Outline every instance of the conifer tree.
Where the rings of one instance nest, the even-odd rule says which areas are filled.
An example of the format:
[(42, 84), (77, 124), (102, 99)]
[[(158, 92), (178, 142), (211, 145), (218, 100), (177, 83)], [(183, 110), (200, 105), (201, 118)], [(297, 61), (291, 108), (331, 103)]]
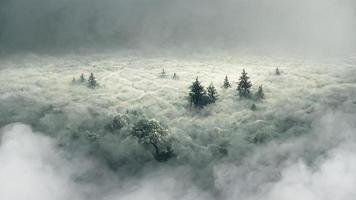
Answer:
[(276, 76), (277, 75), (280, 75), (280, 70), (279, 72), (278, 66), (275, 71)]
[(209, 103), (215, 103), (217, 99), (218, 95), (217, 96), (217, 91), (214, 86), (212, 82), (207, 89), (209, 99)]
[(174, 73), (172, 78), (176, 80), (179, 78), (177, 74), (175, 73)]
[(73, 84), (77, 82), (76, 81), (75, 77), (73, 77), (72, 82)]
[(192, 107), (192, 105), (197, 108), (202, 108), (208, 103), (207, 101), (207, 97), (205, 89), (201, 84), (197, 77), (196, 79), (190, 87), (190, 90), (188, 98), (190, 104)]
[(167, 76), (166, 71), (165, 73), (165, 69), (164, 68), (160, 74), (161, 79), (162, 78), (166, 78)]
[(82, 83), (86, 81), (83, 73), (82, 73), (80, 77), (80, 82), (82, 82)]
[(227, 75), (226, 74), (224, 81), (223, 88), (228, 89), (226, 88), (231, 88), (231, 85), (228, 79)]
[(250, 81), (249, 80), (249, 76), (248, 78), (247, 74), (243, 68), (243, 70), (242, 72), (239, 80), (237, 89), (240, 97), (250, 97), (250, 89), (252, 85)]
[(95, 77), (92, 72), (88, 80), (88, 87), (94, 89), (96, 86), (97, 88), (97, 80), (96, 82)]
[(265, 97), (262, 85), (260, 85), (258, 89), (258, 90), (255, 95), (257, 100), (261, 100), (265, 98)]

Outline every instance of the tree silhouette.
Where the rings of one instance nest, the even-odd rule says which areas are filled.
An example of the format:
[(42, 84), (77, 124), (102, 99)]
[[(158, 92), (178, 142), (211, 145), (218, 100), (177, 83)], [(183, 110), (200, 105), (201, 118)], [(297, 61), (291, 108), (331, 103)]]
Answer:
[(250, 89), (252, 85), (250, 81), (249, 80), (249, 76), (248, 78), (246, 71), (245, 73), (245, 69), (243, 69), (239, 80), (237, 90), (240, 97), (250, 97)]
[(207, 91), (209, 99), (209, 103), (215, 103), (217, 99), (218, 95), (217, 96), (217, 91), (214, 86), (212, 82), (207, 89)]
[(224, 81), (223, 88), (228, 89), (226, 88), (231, 88), (231, 85), (228, 79), (228, 77), (226, 74)]
[(88, 81), (88, 87), (93, 89), (97, 87), (97, 82), (94, 75), (92, 74), (94, 73), (91, 73), (89, 78)]
[(204, 88), (198, 79), (198, 76), (196, 79), (190, 87), (190, 90), (188, 98), (189, 102), (192, 107), (192, 105), (196, 108), (202, 108), (206, 105), (208, 104), (208, 97), (206, 94), (205, 88)]
[(265, 98), (265, 97), (262, 85), (260, 85), (258, 89), (258, 90), (255, 95), (257, 100), (261, 100)]
[(83, 73), (82, 73), (80, 77), (80, 82), (82, 82), (82, 83), (86, 81)]
[(165, 73), (165, 69), (164, 68), (160, 74), (161, 79), (162, 78), (166, 78), (167, 76), (166, 71)]

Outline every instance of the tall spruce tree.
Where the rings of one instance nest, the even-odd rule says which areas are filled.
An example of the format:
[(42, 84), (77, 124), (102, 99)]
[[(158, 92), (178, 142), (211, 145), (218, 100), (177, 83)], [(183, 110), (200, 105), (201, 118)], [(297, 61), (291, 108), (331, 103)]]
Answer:
[(93, 89), (97, 87), (97, 82), (94, 75), (92, 74), (94, 73), (91, 73), (89, 78), (88, 81), (88, 87)]
[(255, 95), (257, 100), (261, 100), (265, 98), (265, 97), (262, 85), (260, 85), (258, 89), (258, 90)]
[(280, 72), (278, 66), (275, 70), (275, 74), (278, 75), (280, 75)]
[(215, 103), (218, 97), (217, 91), (214, 86), (212, 82), (207, 89), (209, 99), (209, 103)]
[(231, 85), (228, 79), (228, 77), (226, 74), (224, 81), (223, 88), (228, 89), (226, 88), (231, 88)]
[(245, 73), (245, 69), (243, 69), (239, 80), (237, 90), (240, 97), (250, 97), (250, 89), (252, 85), (250, 81), (249, 80), (249, 76), (248, 78), (246, 71)]
[(207, 101), (208, 97), (207, 97), (205, 88), (202, 85), (198, 78), (198, 76), (196, 79), (190, 87), (190, 90), (188, 98), (190, 105), (195, 107), (196, 108), (203, 108), (208, 103)]

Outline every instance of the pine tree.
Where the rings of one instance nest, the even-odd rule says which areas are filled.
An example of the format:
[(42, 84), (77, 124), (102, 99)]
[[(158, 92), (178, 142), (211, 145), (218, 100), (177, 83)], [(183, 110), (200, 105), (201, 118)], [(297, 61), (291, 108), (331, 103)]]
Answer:
[(231, 85), (228, 79), (227, 75), (226, 74), (224, 81), (223, 88), (228, 89), (226, 88), (231, 88)]
[(174, 73), (172, 78), (176, 80), (179, 78), (176, 73)]
[(166, 78), (167, 76), (166, 71), (165, 73), (165, 69), (164, 68), (160, 74), (161, 79), (162, 78)]
[(278, 66), (275, 71), (276, 76), (277, 75), (280, 75), (280, 70), (279, 72)]
[(82, 73), (80, 77), (80, 82), (82, 82), (82, 83), (86, 81), (83, 73)]
[(209, 103), (215, 103), (217, 99), (218, 95), (217, 96), (217, 91), (214, 86), (212, 82), (207, 89), (209, 99)]
[(73, 84), (77, 82), (76, 81), (75, 77), (73, 77), (72, 82)]
[(88, 87), (94, 89), (96, 86), (97, 88), (97, 80), (96, 82), (95, 77), (92, 72), (88, 80)]
[(197, 77), (196, 79), (190, 87), (190, 90), (188, 98), (190, 104), (192, 107), (192, 105), (197, 108), (202, 108), (208, 103), (207, 101), (207, 97), (205, 89), (201, 84)]
[(258, 90), (255, 95), (257, 100), (261, 100), (265, 98), (264, 92), (261, 84), (258, 89)]
[(249, 80), (249, 76), (248, 78), (247, 74), (243, 68), (242, 74), (241, 72), (241, 76), (239, 80), (237, 89), (240, 97), (250, 97), (250, 89), (252, 85), (250, 81)]

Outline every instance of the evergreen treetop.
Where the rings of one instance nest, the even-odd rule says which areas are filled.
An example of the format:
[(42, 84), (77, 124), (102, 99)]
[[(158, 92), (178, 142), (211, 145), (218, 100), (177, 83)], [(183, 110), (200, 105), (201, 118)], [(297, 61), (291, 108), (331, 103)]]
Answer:
[(167, 77), (167, 75), (165, 71), (165, 70), (164, 68), (160, 74), (160, 77), (163, 78)]
[(258, 90), (255, 95), (257, 100), (261, 100), (265, 98), (265, 97), (262, 85), (260, 85), (258, 89)]
[(224, 81), (223, 88), (225, 88), (226, 89), (231, 87), (231, 85), (228, 79), (228, 77), (226, 74)]
[(177, 79), (179, 78), (177, 74), (175, 73), (174, 73), (172, 78), (176, 80)]
[(252, 84), (249, 80), (249, 76), (248, 78), (246, 71), (245, 73), (245, 69), (243, 69), (239, 80), (237, 90), (238, 92), (240, 97), (250, 97), (250, 89), (252, 85)]
[(80, 77), (80, 82), (85, 82), (85, 78), (83, 72)]
[(192, 105), (197, 108), (201, 108), (205, 106), (207, 104), (206, 100), (207, 98), (206, 91), (204, 87), (199, 80), (198, 77), (196, 79), (190, 87), (190, 91), (189, 94), (188, 99), (191, 105)]
[(97, 88), (97, 82), (94, 75), (92, 74), (94, 73), (91, 73), (89, 78), (88, 81), (88, 87), (94, 89), (96, 86)]
[(217, 96), (217, 91), (214, 85), (213, 84), (212, 82), (207, 89), (209, 99), (209, 103), (215, 103), (217, 99), (218, 95)]
[(276, 76), (277, 75), (280, 75), (280, 72), (278, 66), (275, 71)]

